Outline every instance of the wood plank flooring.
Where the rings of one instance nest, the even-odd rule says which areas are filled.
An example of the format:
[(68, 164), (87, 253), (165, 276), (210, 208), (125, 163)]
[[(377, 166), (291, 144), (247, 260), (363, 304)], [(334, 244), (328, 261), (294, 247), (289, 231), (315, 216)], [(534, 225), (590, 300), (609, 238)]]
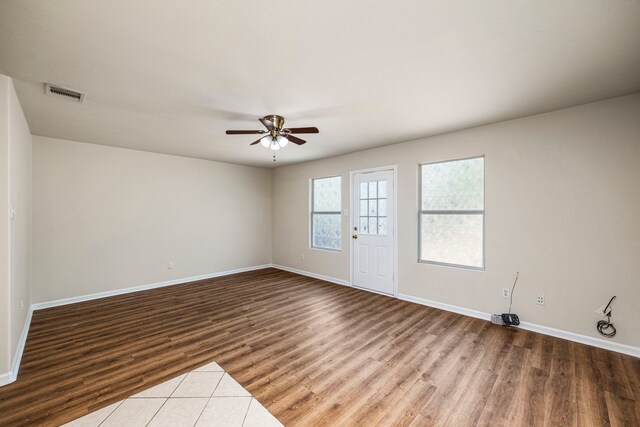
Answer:
[(546, 426), (640, 426), (640, 359), (521, 330), (495, 326), (491, 323), (273, 269), (267, 269), (59, 307), (34, 312), (18, 380), (0, 389), (0, 426), (60, 425), (206, 363), (215, 360), (287, 426), (351, 425)]

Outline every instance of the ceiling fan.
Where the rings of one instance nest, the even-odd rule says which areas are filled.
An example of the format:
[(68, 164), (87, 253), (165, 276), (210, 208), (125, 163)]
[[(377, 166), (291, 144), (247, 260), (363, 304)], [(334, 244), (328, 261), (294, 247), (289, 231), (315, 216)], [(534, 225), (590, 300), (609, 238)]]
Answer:
[[(298, 145), (304, 145), (306, 141), (293, 135), (294, 134), (308, 134), (319, 133), (319, 130), (315, 127), (289, 128), (284, 128), (285, 117), (277, 115), (268, 115), (258, 120), (265, 126), (267, 130), (227, 130), (226, 134), (230, 135), (243, 134), (267, 134), (249, 145), (255, 145), (259, 143), (265, 147), (276, 151), (286, 146), (290, 141)], [(275, 152), (274, 154), (274, 162), (275, 160)]]

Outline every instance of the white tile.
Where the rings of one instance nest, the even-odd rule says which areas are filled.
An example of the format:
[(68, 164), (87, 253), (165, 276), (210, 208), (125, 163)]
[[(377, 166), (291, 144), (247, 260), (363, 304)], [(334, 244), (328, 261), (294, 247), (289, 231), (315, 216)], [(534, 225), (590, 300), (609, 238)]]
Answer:
[(250, 396), (252, 395), (248, 392), (227, 373), (225, 373), (213, 394), (213, 396), (223, 396), (227, 397), (236, 396)]
[(110, 415), (123, 401), (120, 401), (108, 406), (98, 410), (90, 413), (82, 417), (63, 425), (66, 427), (96, 427)]
[(172, 379), (171, 379), (160, 384), (143, 391), (131, 397), (133, 398), (156, 397), (163, 397), (168, 398), (178, 386), (182, 380), (186, 377), (187, 373), (180, 376)]
[(99, 427), (120, 427), (125, 426), (129, 427), (146, 426), (167, 399), (161, 398), (137, 398), (135, 399), (127, 399), (114, 411), (109, 416)]
[(217, 426), (215, 427), (241, 427), (252, 397), (211, 397), (195, 427)]
[(283, 427), (283, 425), (262, 405), (254, 398), (252, 398), (244, 421), (243, 427)]
[(223, 375), (223, 372), (189, 372), (181, 383), (174, 392), (171, 397), (210, 397), (217, 385)]
[(283, 425), (263, 406), (254, 398), (251, 401), (243, 426), (244, 427), (283, 427)]
[(194, 371), (196, 372), (224, 372), (224, 368), (223, 370), (216, 362), (212, 362), (199, 368)]
[(191, 427), (195, 424), (207, 403), (208, 398), (169, 398), (166, 402), (147, 426), (151, 427)]

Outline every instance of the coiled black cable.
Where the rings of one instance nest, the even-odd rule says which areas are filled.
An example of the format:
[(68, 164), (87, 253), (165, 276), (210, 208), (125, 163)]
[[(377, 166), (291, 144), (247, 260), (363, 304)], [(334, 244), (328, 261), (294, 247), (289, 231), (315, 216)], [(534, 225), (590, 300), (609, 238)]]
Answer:
[(597, 329), (600, 334), (606, 337), (610, 338), (616, 335), (616, 329), (611, 322), (611, 314), (612, 310), (608, 310), (614, 300), (617, 296), (613, 296), (607, 305), (604, 310), (604, 314), (607, 316), (607, 320), (602, 320), (598, 321), (597, 325)]

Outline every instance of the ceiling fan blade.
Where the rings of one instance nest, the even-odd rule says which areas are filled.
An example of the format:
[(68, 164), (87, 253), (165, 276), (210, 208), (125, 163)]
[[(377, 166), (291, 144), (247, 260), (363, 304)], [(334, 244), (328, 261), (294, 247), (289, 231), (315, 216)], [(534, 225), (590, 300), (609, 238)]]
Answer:
[(283, 131), (295, 134), (306, 134), (319, 133), (319, 132), (318, 128), (314, 127), (304, 127), (300, 128), (291, 128), (283, 129)]
[(259, 121), (270, 131), (274, 130), (275, 128), (274, 123), (271, 121), (265, 118), (260, 118)]
[(306, 143), (306, 141), (294, 136), (289, 134), (285, 136), (289, 141), (298, 145), (302, 145)]
[(266, 132), (262, 130), (228, 130), (227, 129), (226, 134), (230, 135), (239, 134), (261, 134)]
[(256, 145), (256, 144), (260, 143), (260, 142), (262, 138), (261, 136), (261, 138), (257, 140), (250, 144), (250, 146)]

